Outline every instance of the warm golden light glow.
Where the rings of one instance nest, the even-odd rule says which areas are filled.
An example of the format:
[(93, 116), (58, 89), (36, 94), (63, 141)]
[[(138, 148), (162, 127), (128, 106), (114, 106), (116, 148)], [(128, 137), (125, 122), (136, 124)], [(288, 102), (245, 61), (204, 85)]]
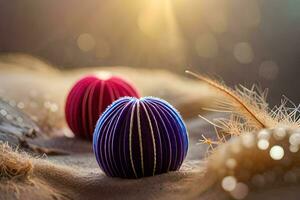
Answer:
[(170, 0), (151, 0), (146, 3), (144, 7), (140, 13), (137, 20), (137, 24), (141, 32), (150, 39), (157, 42), (159, 51), (162, 53), (167, 55), (171, 53), (171, 56), (174, 58), (179, 57), (184, 55), (184, 46), (181, 35), (174, 12), (173, 8), (174, 2)]
[(102, 80), (107, 80), (111, 78), (112, 77), (112, 73), (108, 71), (100, 71), (96, 73), (95, 72), (96, 77), (97, 77)]
[(228, 14), (226, 8), (225, 10), (226, 4), (225, 6), (224, 1), (216, 0), (208, 0), (204, 1), (200, 1), (200, 11), (207, 23), (213, 32), (218, 33), (223, 33), (227, 31), (228, 29)]
[(216, 56), (217, 56), (218, 52), (218, 44), (216, 39), (212, 34), (207, 33), (199, 35), (197, 39), (195, 44), (195, 48), (197, 52), (197, 54), (201, 57), (208, 58), (212, 58)]
[(141, 12), (138, 18), (137, 22), (140, 29), (143, 33), (150, 37), (159, 37), (163, 34), (169, 33), (171, 36), (175, 36), (172, 34), (178, 35), (179, 33), (177, 24), (173, 11), (172, 3), (171, 0), (150, 0), (145, 6), (143, 10)]

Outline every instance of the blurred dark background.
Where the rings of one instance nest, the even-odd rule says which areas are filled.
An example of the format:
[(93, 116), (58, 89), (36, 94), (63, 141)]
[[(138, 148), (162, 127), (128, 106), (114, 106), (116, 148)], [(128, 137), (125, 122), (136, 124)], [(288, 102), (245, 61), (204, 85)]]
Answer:
[(0, 0), (0, 53), (26, 53), (44, 59), (59, 68), (67, 68), (97, 66), (111, 66), (122, 65), (135, 67), (164, 68), (184, 75), (184, 69), (189, 69), (222, 77), (228, 83), (232, 85), (241, 83), (249, 86), (253, 83), (258, 83), (263, 87), (270, 88), (270, 100), (272, 104), (279, 103), (281, 95), (285, 95), (298, 104), (300, 100), (299, 85), (300, 65), (300, 0), (294, 0), (129, 0), (4, 0)]

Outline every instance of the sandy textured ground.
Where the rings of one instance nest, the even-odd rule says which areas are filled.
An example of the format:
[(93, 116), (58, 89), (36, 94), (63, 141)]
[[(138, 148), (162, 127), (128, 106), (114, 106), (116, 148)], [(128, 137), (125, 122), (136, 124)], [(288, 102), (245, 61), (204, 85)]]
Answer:
[[(203, 121), (197, 119), (187, 121), (187, 126), (190, 133), (190, 149), (186, 160), (180, 170), (176, 172), (172, 172), (153, 177), (131, 180), (107, 177), (99, 168), (90, 147), (90, 142), (80, 140), (61, 138), (57, 138), (45, 141), (46, 145), (60, 149), (62, 148), (70, 153), (70, 155), (58, 156), (50, 156), (39, 159), (33, 161), (34, 166), (32, 174), (27, 182), (14, 180), (8, 182), (1, 182), (1, 199), (200, 199), (209, 200), (232, 199), (230, 195), (225, 192), (221, 189), (220, 184), (215, 178), (214, 174), (207, 172), (205, 157), (206, 148), (205, 145), (197, 145), (197, 141), (201, 132), (208, 134), (212, 134), (210, 127)], [(299, 199), (299, 184), (293, 184), (271, 183), (262, 188), (250, 190), (245, 199), (264, 199), (268, 200), (275, 199)], [(77, 149), (83, 149), (82, 153)]]
[[(101, 70), (108, 70), (116, 74), (121, 74), (137, 85), (143, 95), (154, 95), (164, 98), (177, 107), (184, 117), (189, 132), (190, 144), (187, 158), (179, 171), (153, 177), (131, 180), (107, 177), (99, 168), (93, 155), (90, 142), (64, 137), (67, 131), (62, 113), (65, 96), (72, 83), (86, 71), (58, 72), (51, 69), (46, 65), (36, 60), (17, 59), (13, 61), (0, 62), (0, 87), (6, 92), (1, 95), (8, 95), (18, 101), (23, 100), (32, 88), (51, 95), (60, 107), (57, 113), (51, 113), (51, 118), (46, 118), (42, 108), (35, 110), (23, 110), (29, 114), (35, 114), (44, 120), (40, 125), (44, 123), (52, 129), (45, 133), (47, 137), (35, 139), (32, 143), (65, 151), (68, 155), (42, 157), (38, 159), (32, 159), (33, 169), (27, 180), (9, 179), (0, 179), (0, 199), (44, 200), (73, 199), (200, 199), (208, 200), (232, 198), (220, 188), (220, 183), (215, 180), (213, 172), (207, 173), (207, 167), (205, 158), (207, 146), (197, 144), (202, 134), (213, 135), (213, 129), (208, 123), (198, 118), (197, 114), (201, 112), (201, 108), (209, 103), (213, 97), (205, 85), (189, 80), (165, 71), (141, 70), (135, 70), (128, 68), (117, 67), (113, 68), (101, 68)], [(270, 184), (263, 188), (250, 191), (246, 199), (300, 199), (299, 185)], [(99, 71), (99, 67), (88, 70), (89, 73)], [(28, 66), (24, 69), (19, 66)]]

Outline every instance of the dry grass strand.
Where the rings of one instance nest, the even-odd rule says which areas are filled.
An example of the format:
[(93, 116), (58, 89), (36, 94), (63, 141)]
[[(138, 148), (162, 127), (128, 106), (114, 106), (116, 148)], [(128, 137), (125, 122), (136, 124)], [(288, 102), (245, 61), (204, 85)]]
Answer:
[(14, 150), (6, 143), (0, 143), (0, 179), (22, 179), (27, 178), (31, 175), (33, 167), (30, 157), (26, 153), (22, 152), (18, 152), (18, 150)]

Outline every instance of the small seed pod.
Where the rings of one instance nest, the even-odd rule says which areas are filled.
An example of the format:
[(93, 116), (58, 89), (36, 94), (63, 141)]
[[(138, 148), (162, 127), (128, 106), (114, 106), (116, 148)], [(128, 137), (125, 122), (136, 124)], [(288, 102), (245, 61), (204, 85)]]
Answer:
[(66, 120), (70, 128), (76, 136), (83, 138), (92, 140), (93, 136), (93, 132), (96, 124), (99, 117), (106, 108), (110, 104), (121, 97), (128, 96), (138, 97), (139, 96), (135, 88), (128, 83), (124, 80), (118, 77), (111, 77), (107, 79), (100, 79), (95, 76), (87, 76), (78, 81), (73, 87), (70, 92), (68, 96), (66, 101), (65, 112)]
[(109, 176), (127, 178), (137, 178), (165, 173), (169, 171), (174, 171), (179, 169), (187, 153), (188, 147), (188, 137), (186, 128), (182, 119), (179, 114), (170, 104), (163, 100), (152, 97), (145, 97), (140, 99), (125, 97), (114, 102), (102, 115), (97, 123), (94, 134), (93, 143), (94, 152), (98, 163), (101, 169)]

